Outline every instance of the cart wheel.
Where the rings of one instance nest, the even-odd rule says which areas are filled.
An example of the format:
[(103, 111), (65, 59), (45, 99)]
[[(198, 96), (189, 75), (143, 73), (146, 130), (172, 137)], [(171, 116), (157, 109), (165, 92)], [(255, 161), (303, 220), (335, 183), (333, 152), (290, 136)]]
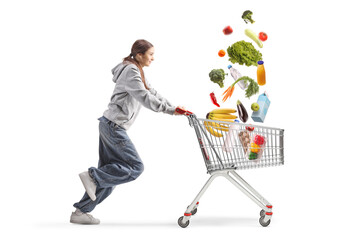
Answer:
[(265, 210), (261, 210), (260, 213), (261, 218), (262, 217), (265, 216)]
[(195, 209), (191, 211), (192, 216), (196, 214), (197, 212), (197, 208), (195, 208)]
[(184, 223), (182, 223), (183, 217), (183, 216), (179, 218), (178, 221), (178, 225), (183, 228), (185, 228), (189, 225), (190, 221), (188, 220)]
[(259, 223), (264, 227), (266, 227), (270, 224), (271, 220), (270, 219), (266, 222), (264, 222), (264, 220), (265, 216), (261, 216), (259, 220)]

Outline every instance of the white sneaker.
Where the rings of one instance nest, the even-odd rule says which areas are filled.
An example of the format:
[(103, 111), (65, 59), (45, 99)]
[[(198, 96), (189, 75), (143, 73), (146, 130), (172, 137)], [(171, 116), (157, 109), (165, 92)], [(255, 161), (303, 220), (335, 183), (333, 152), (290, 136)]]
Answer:
[(70, 223), (81, 224), (90, 224), (88, 225), (99, 224), (100, 222), (100, 220), (95, 218), (91, 215), (90, 214), (81, 212), (79, 209), (75, 209), (77, 210), (74, 212), (72, 212), (70, 219)]
[(80, 173), (79, 176), (87, 193), (93, 202), (94, 201), (96, 200), (96, 187), (97, 187), (93, 180), (90, 176), (87, 170), (86, 172)]

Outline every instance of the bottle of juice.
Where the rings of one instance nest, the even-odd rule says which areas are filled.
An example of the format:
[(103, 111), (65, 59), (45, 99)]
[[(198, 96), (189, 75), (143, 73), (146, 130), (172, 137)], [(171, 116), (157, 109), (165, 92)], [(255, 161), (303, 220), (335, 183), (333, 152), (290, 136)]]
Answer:
[(266, 84), (266, 78), (265, 73), (264, 62), (262, 61), (258, 61), (257, 76), (257, 83), (261, 86)]

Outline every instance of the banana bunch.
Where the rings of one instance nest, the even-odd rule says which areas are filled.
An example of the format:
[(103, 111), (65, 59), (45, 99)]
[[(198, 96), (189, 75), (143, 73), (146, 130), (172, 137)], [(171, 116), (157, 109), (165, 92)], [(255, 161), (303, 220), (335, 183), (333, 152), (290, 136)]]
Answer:
[[(237, 117), (237, 116), (230, 114), (236, 112), (236, 110), (231, 108), (218, 108), (220, 109), (215, 109), (207, 114), (206, 118), (208, 119), (220, 121), (234, 122), (234, 121)], [(226, 125), (214, 122), (205, 121), (204, 124), (206, 128), (209, 133), (216, 137), (221, 137), (223, 136), (222, 131), (228, 132), (230, 128)]]
[(208, 119), (220, 121), (223, 121), (234, 122), (234, 121), (237, 117), (237, 116), (232, 114), (232, 113), (236, 113), (236, 109), (228, 108), (218, 108), (220, 109), (215, 109), (208, 113), (206, 117)]

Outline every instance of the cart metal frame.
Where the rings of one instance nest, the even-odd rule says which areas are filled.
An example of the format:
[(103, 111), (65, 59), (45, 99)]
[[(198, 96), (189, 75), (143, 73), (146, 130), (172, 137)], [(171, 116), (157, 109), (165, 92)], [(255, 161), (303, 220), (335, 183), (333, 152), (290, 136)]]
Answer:
[[(233, 123), (221, 121), (217, 121), (206, 119), (199, 119), (189, 111), (186, 115), (188, 118), (190, 126), (194, 128), (205, 163), (210, 177), (192, 202), (187, 208), (183, 216), (178, 219), (178, 225), (184, 228), (189, 225), (191, 217), (196, 214), (200, 199), (211, 184), (215, 178), (222, 176), (229, 181), (261, 208), (259, 223), (265, 227), (270, 224), (273, 213), (271, 204), (242, 178), (235, 171), (239, 169), (245, 169), (284, 165), (284, 129), (237, 123)], [(224, 146), (226, 137), (230, 134), (237, 136), (240, 131), (245, 131), (248, 126), (254, 127), (254, 133), (266, 136), (267, 142), (261, 158), (255, 161), (247, 159), (246, 151), (238, 138), (232, 139), (232, 147), (231, 151), (224, 151), (222, 147)], [(214, 122), (226, 126), (229, 131), (225, 131), (217, 130), (222, 136), (214, 136), (206, 130), (205, 123)], [(230, 128), (233, 124), (237, 124), (236, 128)]]

